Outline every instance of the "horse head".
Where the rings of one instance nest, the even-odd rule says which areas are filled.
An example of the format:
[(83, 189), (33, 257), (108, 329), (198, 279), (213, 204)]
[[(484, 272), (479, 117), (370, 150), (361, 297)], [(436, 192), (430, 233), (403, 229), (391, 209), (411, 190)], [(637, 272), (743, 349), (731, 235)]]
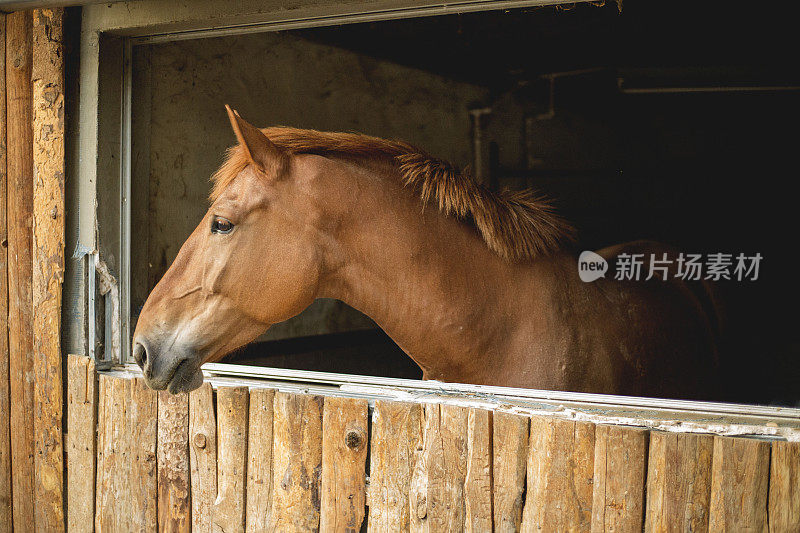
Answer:
[(239, 144), (230, 150), (227, 161), (216, 174), (211, 206), (202, 220), (183, 245), (173, 263), (148, 297), (140, 315), (133, 338), (133, 355), (150, 387), (175, 393), (194, 389), (202, 383), (201, 364), (215, 360), (256, 338), (271, 325), (296, 315), (313, 302), (319, 279), (321, 260), (318, 229), (314, 223), (318, 214), (305, 186), (308, 181), (298, 177), (308, 165), (275, 144), (260, 130), (248, 123), (228, 107), (228, 115)]

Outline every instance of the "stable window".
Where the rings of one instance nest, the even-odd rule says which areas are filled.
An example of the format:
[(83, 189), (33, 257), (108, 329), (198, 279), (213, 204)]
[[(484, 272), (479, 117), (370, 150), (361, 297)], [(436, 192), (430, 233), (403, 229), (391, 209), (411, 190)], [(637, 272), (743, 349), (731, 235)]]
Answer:
[[(163, 33), (147, 29), (105, 31), (97, 33), (97, 103), (84, 96), (82, 112), (96, 105), (98, 120), (97, 164), (83, 174), (97, 177), (97, 253), (87, 255), (87, 270), (99, 272), (89, 278), (88, 344), (99, 360), (131, 363), (130, 343), (137, 316), (146, 298), (171, 263), (182, 244), (208, 208), (209, 179), (234, 141), (222, 104), (229, 103), (256, 125), (282, 124), (329, 131), (357, 131), (381, 137), (406, 140), (439, 157), (454, 161), (488, 182), (494, 144), (483, 143), (485, 104), (532, 72), (509, 74), (527, 54), (514, 54), (510, 62), (499, 64), (493, 59), (505, 49), (528, 50), (539, 37), (530, 28), (544, 28), (559, 17), (553, 7), (538, 9), (539, 1), (512, 3), (465, 3), (452, 10), (437, 5), (291, 21), (262, 22), (226, 28), (195, 28)], [(258, 340), (229, 358), (230, 362), (419, 379), (421, 371), (369, 318), (337, 300), (320, 299), (298, 317), (274, 326)], [(617, 9), (581, 6), (578, 19), (611, 18)], [(130, 31), (144, 33), (136, 36), (118, 35)]]
[[(800, 376), (779, 370), (797, 355), (789, 315), (760, 312), (776, 305), (797, 255), (775, 230), (792, 207), (778, 194), (783, 167), (793, 150), (787, 132), (798, 120), (798, 72), (784, 63), (763, 64), (767, 49), (780, 49), (789, 32), (773, 31), (770, 42), (751, 42), (737, 34), (733, 22), (747, 16), (762, 17), (777, 28), (783, 23), (770, 15), (724, 11), (732, 24), (708, 24), (717, 15), (714, 5), (688, 14), (680, 7), (631, 2), (620, 13), (616, 5), (579, 4), (566, 10), (525, 1), (412, 6), (399, 2), (393, 9), (365, 12), (318, 8), (310, 15), (225, 14), (234, 23), (141, 22), (137, 13), (129, 23), (118, 9), (85, 8), (81, 82), (80, 183), (73, 195), (96, 195), (97, 214), (82, 212), (72, 238), (75, 249), (86, 254), (88, 327), (87, 346), (101, 358), (130, 363), (129, 341), (140, 307), (208, 206), (209, 178), (234, 140), (222, 106), (228, 102), (257, 126), (281, 124), (325, 130), (354, 131), (408, 141), (463, 167), (493, 189), (533, 187), (556, 200), (561, 213), (579, 229), (581, 250), (651, 237), (696, 253), (761, 253), (774, 267), (762, 271), (758, 285), (725, 283), (724, 293), (737, 302), (725, 326), (737, 335), (728, 348), (734, 368), (750, 365), (752, 382), (767, 382), (778, 400)], [(416, 378), (420, 371), (369, 318), (337, 301), (321, 300), (297, 317), (275, 327), (228, 361), (288, 368)], [(753, 366), (752, 353), (773, 353), (767, 363)], [(684, 31), (677, 43), (668, 32), (679, 20)], [(753, 392), (753, 400), (770, 400)]]

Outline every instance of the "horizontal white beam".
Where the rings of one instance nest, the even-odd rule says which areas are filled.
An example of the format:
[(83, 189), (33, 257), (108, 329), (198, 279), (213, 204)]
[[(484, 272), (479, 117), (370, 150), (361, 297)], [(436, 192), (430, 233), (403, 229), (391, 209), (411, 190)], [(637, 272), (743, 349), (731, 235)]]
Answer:
[(796, 408), (694, 401), (581, 393), (442, 382), (433, 380), (415, 380), (356, 375), (218, 363), (206, 363), (202, 368), (208, 376), (235, 376), (253, 378), (275, 379), (313, 383), (322, 383), (334, 385), (368, 385), (461, 394), (490, 395), (501, 397), (552, 402), (564, 402), (644, 409), (668, 409), (674, 411), (701, 412), (723, 415), (739, 415), (794, 419), (800, 423), (800, 409)]
[[(535, 414), (596, 423), (646, 427), (653, 430), (747, 436), (800, 441), (800, 410), (791, 408), (602, 395), (425, 381), (225, 364), (205, 364), (203, 368), (206, 380), (215, 388), (227, 386), (246, 386), (252, 388), (273, 388), (285, 392), (363, 398), (372, 406), (378, 399), (422, 403), (437, 403), (511, 412), (528, 416)], [(124, 365), (104, 373), (124, 378), (140, 377), (141, 373), (136, 365)]]

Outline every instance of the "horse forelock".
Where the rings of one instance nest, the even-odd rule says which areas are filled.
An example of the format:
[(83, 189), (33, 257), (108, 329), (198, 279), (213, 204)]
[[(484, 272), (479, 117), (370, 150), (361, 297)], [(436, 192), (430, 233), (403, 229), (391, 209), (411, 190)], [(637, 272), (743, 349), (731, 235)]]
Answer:
[[(433, 201), (441, 213), (474, 225), (489, 248), (505, 260), (515, 262), (529, 260), (555, 252), (574, 238), (574, 229), (562, 218), (555, 213), (551, 202), (529, 190), (496, 193), (477, 182), (449, 162), (435, 158), (404, 142), (382, 139), (361, 134), (318, 131), (284, 127), (270, 127), (262, 130), (273, 143), (293, 154), (314, 154), (324, 156), (366, 160), (383, 159), (395, 165), (403, 184), (417, 192), (424, 206)], [(224, 163), (212, 177), (213, 187), (210, 199), (214, 202), (223, 191), (248, 164), (247, 156), (239, 145), (229, 148)]]

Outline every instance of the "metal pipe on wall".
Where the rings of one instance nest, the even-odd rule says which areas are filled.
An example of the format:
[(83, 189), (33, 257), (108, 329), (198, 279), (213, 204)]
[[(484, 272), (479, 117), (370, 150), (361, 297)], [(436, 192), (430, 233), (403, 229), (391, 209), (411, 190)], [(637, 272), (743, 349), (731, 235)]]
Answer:
[(487, 178), (485, 170), (483, 140), (483, 116), (491, 113), (491, 108), (487, 108), (471, 109), (469, 112), (472, 118), (473, 156), (473, 175), (476, 180), (481, 183), (485, 182)]

